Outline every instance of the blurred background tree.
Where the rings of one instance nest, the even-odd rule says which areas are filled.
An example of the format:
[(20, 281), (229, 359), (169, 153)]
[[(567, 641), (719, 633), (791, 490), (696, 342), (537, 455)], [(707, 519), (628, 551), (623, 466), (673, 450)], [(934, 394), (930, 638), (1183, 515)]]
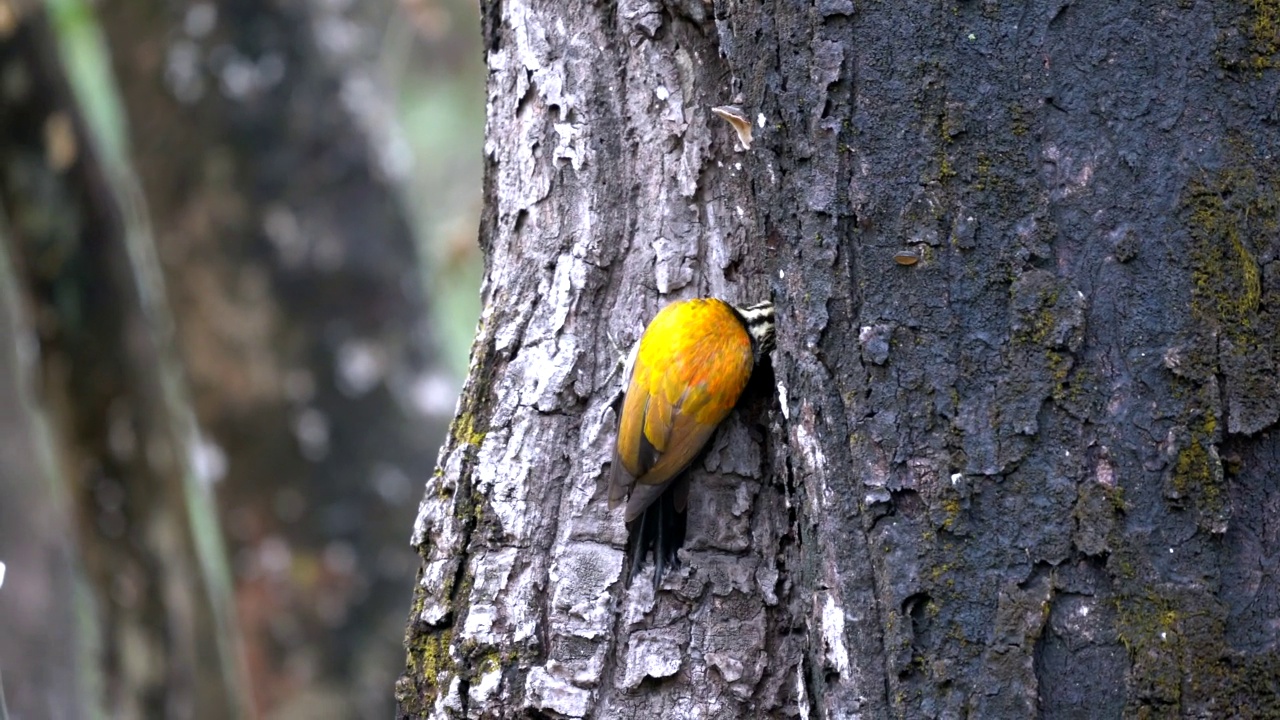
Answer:
[(0, 0), (0, 335), (0, 466), (0, 681), (13, 717), (386, 717), (392, 713), (392, 683), (402, 667), (403, 612), (417, 561), (407, 542), (421, 486), (452, 411), (478, 309), (479, 259), (476, 242), (484, 100), (475, 6), (461, 0), (407, 0), (400, 5), (355, 0), (178, 2), (162, 1)]

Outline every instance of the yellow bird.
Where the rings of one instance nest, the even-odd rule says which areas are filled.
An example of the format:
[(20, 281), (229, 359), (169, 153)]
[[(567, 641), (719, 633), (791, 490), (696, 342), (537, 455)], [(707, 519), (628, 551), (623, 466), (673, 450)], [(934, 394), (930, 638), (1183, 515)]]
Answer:
[[(741, 309), (717, 298), (677, 301), (663, 308), (648, 325), (635, 351), (628, 388), (619, 418), (615, 455), (612, 466), (609, 499), (611, 510), (626, 499), (625, 519), (632, 531), (633, 552), (632, 575), (651, 546), (655, 555), (655, 586), (660, 582), (664, 563), (672, 561), (683, 538), (683, 526), (676, 528), (664, 507), (683, 514), (687, 505), (688, 485), (681, 475), (734, 407), (747, 383), (756, 361), (773, 346), (775, 310), (769, 301)], [(664, 501), (651, 521), (647, 512), (661, 497)]]

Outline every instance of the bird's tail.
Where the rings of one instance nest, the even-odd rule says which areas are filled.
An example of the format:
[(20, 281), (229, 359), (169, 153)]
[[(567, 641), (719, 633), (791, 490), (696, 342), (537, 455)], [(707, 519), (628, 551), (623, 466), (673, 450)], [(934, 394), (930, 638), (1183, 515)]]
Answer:
[(674, 483), (643, 511), (640, 517), (628, 524), (630, 555), (630, 579), (634, 580), (642, 568), (646, 556), (652, 552), (654, 560), (654, 576), (653, 585), (655, 590), (660, 586), (666, 570), (680, 567), (677, 552), (683, 545), (687, 530), (687, 479)]

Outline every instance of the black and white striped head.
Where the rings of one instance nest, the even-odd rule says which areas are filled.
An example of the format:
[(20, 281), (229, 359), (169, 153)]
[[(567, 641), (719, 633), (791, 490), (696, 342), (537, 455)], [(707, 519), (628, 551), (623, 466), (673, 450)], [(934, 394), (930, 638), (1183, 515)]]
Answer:
[(766, 301), (745, 308), (734, 306), (734, 309), (742, 321), (752, 339), (753, 349), (757, 362), (762, 355), (771, 351), (774, 347), (775, 329), (775, 312), (773, 302)]

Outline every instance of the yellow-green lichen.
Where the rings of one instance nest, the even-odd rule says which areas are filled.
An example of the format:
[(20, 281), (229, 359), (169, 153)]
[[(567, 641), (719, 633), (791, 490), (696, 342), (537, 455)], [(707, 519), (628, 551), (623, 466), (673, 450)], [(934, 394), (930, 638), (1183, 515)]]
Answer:
[(1132, 663), (1128, 681), (1133, 690), (1125, 715), (1131, 717), (1276, 717), (1280, 716), (1280, 695), (1273, 681), (1280, 669), (1280, 659), (1273, 653), (1252, 654), (1226, 646), (1226, 619), (1219, 599), (1211, 591), (1172, 588), (1166, 584), (1145, 584), (1121, 591), (1115, 598), (1117, 640), (1127, 649)]
[(502, 654), (495, 648), (487, 648), (480, 651), (472, 660), (472, 664), (475, 669), (476, 676), (488, 674), (501, 668), (502, 664)]
[(956, 568), (950, 563), (943, 562), (933, 566), (929, 572), (929, 578), (931, 582), (936, 583), (945, 575), (951, 572)]
[(1086, 365), (1077, 365), (1070, 356), (1062, 355), (1060, 361), (1051, 361), (1055, 384), (1052, 393), (1052, 399), (1076, 417), (1085, 418), (1098, 409), (1099, 402), (1097, 392), (1102, 383), (1094, 370)]
[(976, 179), (972, 186), (974, 190), (980, 192), (986, 189), (991, 182), (992, 178), (992, 161), (990, 155), (984, 152), (978, 154), (976, 168)]
[(952, 497), (942, 499), (940, 504), (945, 515), (942, 524), (942, 528), (948, 530), (952, 529), (962, 510), (962, 504), (958, 498)]
[[(1280, 177), (1271, 168), (1270, 160), (1240, 140), (1230, 144), (1229, 164), (1209, 177), (1188, 185), (1181, 202), (1189, 239), (1190, 301), (1194, 342), (1182, 351), (1176, 374), (1202, 384), (1217, 374), (1227, 399), (1226, 418), (1234, 431), (1250, 432), (1272, 421), (1264, 412), (1253, 409), (1255, 402), (1264, 407), (1275, 394), (1271, 331), (1262, 306), (1262, 272), (1257, 257), (1280, 232)], [(1219, 401), (1216, 392), (1206, 400), (1206, 407), (1216, 408)]]
[(477, 448), (483, 443), (486, 433), (476, 427), (476, 422), (473, 413), (464, 411), (459, 413), (452, 423), (451, 434), (457, 444), (469, 445)]
[[(1014, 331), (1014, 343), (1026, 343), (1034, 345), (1044, 345), (1051, 337), (1053, 332), (1057, 325), (1057, 316), (1055, 312), (1059, 297), (1059, 290), (1055, 287), (1040, 290), (1035, 300), (1035, 309), (1021, 317), (1019, 327)], [(1054, 360), (1050, 359), (1051, 365)]]
[[(1145, 704), (1150, 701), (1179, 708), (1182, 698), (1183, 660), (1181, 624), (1182, 615), (1172, 602), (1154, 590), (1146, 590), (1141, 595), (1119, 596), (1115, 599), (1118, 641), (1127, 649), (1132, 662), (1131, 683), (1137, 690), (1136, 696)], [(1130, 708), (1130, 714), (1140, 713), (1139, 706)]]
[(1251, 70), (1257, 73), (1277, 67), (1275, 56), (1280, 49), (1280, 0), (1247, 0), (1245, 12), (1241, 14), (1238, 33), (1242, 42), (1240, 47), (1218, 50), (1219, 63), (1225, 68), (1231, 70)]
[(944, 181), (954, 177), (958, 174), (957, 173), (951, 164), (949, 159), (944, 152), (941, 155), (939, 171), (939, 179)]
[(453, 634), (452, 628), (424, 631), (409, 638), (405, 679), (411, 687), (397, 689), (399, 694), (405, 695), (400, 701), (403, 707), (410, 700), (415, 707), (428, 708), (448, 684), (448, 676), (455, 668), (449, 649)]
[(1194, 502), (1202, 517), (1202, 521), (1209, 530), (1217, 530), (1227, 511), (1225, 481), (1221, 463), (1218, 457), (1215, 444), (1218, 439), (1218, 421), (1212, 412), (1207, 412), (1197, 422), (1194, 418), (1188, 422), (1188, 436), (1176, 455), (1169, 481), (1169, 488), (1174, 499), (1179, 502)]
[(1009, 105), (1010, 126), (1014, 135), (1020, 137), (1026, 134), (1029, 130), (1029, 126), (1025, 117), (1026, 113), (1020, 104), (1014, 102)]
[(1124, 493), (1124, 489), (1117, 485), (1106, 488), (1106, 493), (1113, 509), (1118, 514), (1122, 514), (1128, 512), (1128, 506), (1125, 500)]
[(1280, 3), (1275, 0), (1250, 0), (1249, 4), (1252, 16), (1249, 28), (1255, 52), (1262, 56), (1270, 57), (1275, 54), (1280, 47)]
[(1226, 332), (1239, 336), (1253, 329), (1261, 295), (1261, 276), (1258, 264), (1245, 241), (1253, 222), (1265, 221), (1267, 215), (1274, 215), (1274, 209), (1262, 198), (1240, 200), (1240, 193), (1272, 195), (1271, 189), (1262, 187), (1251, 168), (1238, 172), (1226, 173), (1215, 186), (1195, 185), (1190, 192), (1190, 230), (1193, 246), (1193, 312), (1203, 319), (1209, 320)]

